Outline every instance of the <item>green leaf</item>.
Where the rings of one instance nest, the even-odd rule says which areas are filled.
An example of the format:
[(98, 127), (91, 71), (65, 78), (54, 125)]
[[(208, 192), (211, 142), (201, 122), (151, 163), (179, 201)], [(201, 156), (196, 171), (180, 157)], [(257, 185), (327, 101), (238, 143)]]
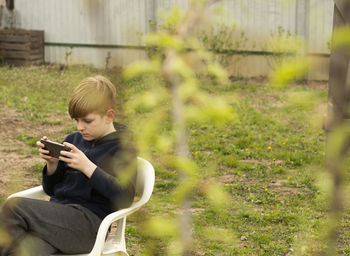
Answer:
[(217, 242), (221, 242), (231, 246), (233, 244), (238, 242), (238, 239), (236, 238), (236, 234), (234, 234), (231, 230), (217, 227), (213, 226), (209, 226), (211, 227), (203, 227), (203, 235), (207, 240)]
[(198, 183), (198, 179), (196, 178), (190, 177), (192, 178), (186, 178), (185, 180), (181, 181), (175, 192), (175, 199), (178, 204), (180, 204), (185, 201), (185, 200), (188, 196), (192, 194), (191, 192), (197, 187)]
[(328, 161), (330, 164), (334, 163), (338, 163), (338, 162), (346, 144), (350, 137), (350, 121), (346, 121), (336, 127), (329, 135), (327, 149), (327, 153)]
[(220, 187), (216, 184), (208, 184), (206, 188), (205, 187), (206, 195), (206, 196), (213, 207), (217, 210), (219, 210), (225, 208), (230, 201), (230, 198), (226, 192)]
[(276, 68), (271, 77), (271, 84), (272, 88), (279, 89), (283, 88), (287, 84), (293, 81), (294, 80), (303, 78), (308, 73), (309, 65), (308, 61), (306, 59), (302, 58), (296, 58), (298, 59), (293, 59), (284, 61), (281, 65)]
[(227, 84), (228, 82), (228, 75), (225, 69), (224, 69), (217, 63), (212, 63), (208, 64), (208, 72), (209, 74), (214, 76), (219, 82), (219, 83), (223, 84)]
[(145, 225), (144, 229), (147, 234), (153, 237), (158, 238), (172, 238), (177, 236), (178, 234), (178, 226), (175, 220), (170, 219), (158, 218), (152, 218), (152, 219), (148, 221)]
[(169, 166), (170, 166), (175, 169), (186, 174), (187, 175), (194, 178), (197, 177), (198, 173), (198, 167), (195, 162), (190, 159), (186, 158), (178, 157), (174, 157), (169, 160)]
[(350, 26), (343, 26), (345, 27), (338, 28), (333, 31), (333, 38), (332, 45), (331, 43), (332, 48), (346, 47), (349, 47), (350, 45)]
[(134, 78), (144, 75), (149, 74), (155, 74), (159, 73), (161, 68), (160, 63), (158, 60), (154, 59), (151, 62), (147, 61), (136, 61), (136, 62), (124, 69), (123, 75), (124, 79), (128, 80)]
[(207, 122), (213, 122), (218, 125), (222, 125), (228, 122), (234, 122), (238, 120), (237, 115), (233, 107), (226, 103), (223, 99), (210, 97), (209, 95), (201, 94), (198, 93), (197, 97), (193, 99), (197, 101), (196, 105), (186, 105), (185, 116), (187, 121), (190, 122), (202, 123)]
[(157, 46), (163, 48), (169, 49), (173, 49), (179, 51), (183, 50), (184, 48), (184, 44), (182, 40), (178, 37), (174, 35), (169, 34), (165, 32), (157, 32), (159, 33), (149, 35), (146, 37), (145, 42), (148, 46)]

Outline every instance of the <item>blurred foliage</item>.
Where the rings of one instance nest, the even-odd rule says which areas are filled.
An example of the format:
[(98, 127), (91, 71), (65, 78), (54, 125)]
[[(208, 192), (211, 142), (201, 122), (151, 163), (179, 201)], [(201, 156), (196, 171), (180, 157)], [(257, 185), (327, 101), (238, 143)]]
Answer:
[[(214, 53), (211, 58), (222, 65), (224, 68), (239, 61), (244, 56), (237, 55), (237, 51), (245, 49), (248, 41), (248, 38), (245, 32), (239, 30), (236, 24), (230, 24), (222, 23), (217, 17), (227, 16), (230, 15), (227, 10), (217, 7), (206, 10), (209, 12), (211, 23), (204, 21), (196, 26), (192, 35), (193, 38), (188, 38), (186, 46), (183, 46), (184, 50), (192, 51), (193, 50), (206, 50)], [(181, 43), (176, 36), (173, 39), (168, 33), (176, 33), (176, 27), (186, 19), (186, 13), (177, 7), (175, 6), (172, 10), (171, 14), (163, 10), (159, 10), (159, 15), (162, 21), (158, 24), (154, 21), (150, 21), (151, 30), (156, 31), (166, 31), (165, 33), (156, 35), (149, 35), (146, 39), (146, 43), (147, 55), (151, 57), (155, 54), (159, 53), (158, 49), (159, 39), (163, 41), (161, 45), (171, 44), (178, 49), (181, 47)], [(154, 40), (158, 42), (155, 44), (151, 43)], [(203, 21), (207, 18), (203, 17)], [(206, 54), (206, 52), (201, 52)]]
[(271, 76), (271, 83), (272, 87), (277, 89), (281, 89), (287, 84), (291, 82), (305, 78), (305, 77), (308, 73), (309, 67), (308, 60), (304, 58), (296, 58), (292, 57), (290, 58), (286, 58), (282, 61), (280, 65), (277, 66)]
[(285, 29), (280, 25), (279, 25), (277, 29), (277, 34), (271, 33), (269, 42), (262, 46), (263, 51), (272, 52), (272, 54), (266, 54), (265, 58), (268, 64), (273, 70), (272, 75), (271, 83), (275, 88), (282, 87), (287, 84), (293, 81), (299, 80), (303, 80), (308, 73), (310, 64), (306, 57), (306, 47), (307, 43), (303, 39), (296, 35)]
[[(192, 124), (201, 125), (212, 123), (221, 126), (228, 122), (234, 122), (236, 118), (235, 111), (226, 100), (218, 96), (213, 96), (208, 91), (203, 89), (203, 85), (228, 84), (227, 73), (215, 59), (213, 55), (207, 51), (196, 37), (192, 36), (191, 30), (202, 24), (202, 17), (207, 1), (192, 1), (192, 7), (186, 12), (174, 7), (170, 12), (160, 12), (163, 22), (154, 32), (145, 37), (145, 43), (152, 51), (149, 61), (137, 62), (126, 69), (123, 76), (127, 79), (144, 79), (146, 89), (135, 95), (127, 102), (126, 108), (131, 117), (136, 113), (142, 113), (139, 119), (134, 120), (133, 129), (136, 135), (140, 155), (159, 163), (174, 173), (174, 169), (179, 172), (179, 181), (174, 190), (168, 193), (173, 193), (175, 202), (183, 213), (178, 216), (177, 227), (173, 221), (158, 219), (151, 219), (147, 225), (149, 234), (155, 238), (166, 240), (167, 248), (164, 253), (168, 255), (182, 255), (187, 249), (182, 234), (192, 232), (184, 227), (180, 219), (189, 209), (183, 207), (185, 201), (192, 200), (193, 194), (200, 189), (202, 196), (206, 196), (213, 206), (224, 211), (230, 200), (226, 192), (221, 189), (214, 183), (206, 183), (199, 168), (191, 158), (189, 151), (183, 155), (179, 154), (178, 147), (188, 148), (188, 140), (187, 134)], [(232, 233), (228, 229), (225, 233)], [(148, 252), (151, 256), (153, 252)], [(183, 133), (185, 137), (181, 137)]]
[[(330, 123), (325, 125), (331, 127), (327, 134), (326, 157), (326, 169), (329, 175), (319, 175), (318, 182), (319, 190), (328, 195), (329, 211), (327, 220), (324, 223), (319, 235), (316, 240), (320, 247), (316, 250), (312, 245), (300, 242), (298, 249), (298, 255), (337, 255), (337, 249), (339, 242), (342, 217), (344, 216), (346, 207), (348, 207), (348, 203), (344, 198), (345, 189), (348, 185), (349, 175), (345, 163), (347, 163), (350, 137), (349, 121), (343, 118), (342, 113), (334, 112), (331, 107), (328, 111), (328, 115), (327, 119)], [(291, 36), (290, 33), (285, 34), (283, 29), (276, 39), (278, 52), (287, 52), (292, 54), (286, 56), (282, 55), (271, 77), (270, 83), (272, 88), (277, 89), (286, 89), (288, 85), (306, 76), (315, 63), (313, 63), (305, 52), (305, 43), (296, 38)], [(323, 111), (323, 116), (327, 109), (323, 108), (315, 110), (320, 103), (320, 99), (315, 95), (297, 93), (289, 96), (290, 105), (295, 109), (308, 109), (317, 112)], [(350, 28), (346, 26), (334, 30), (331, 46), (332, 50), (340, 50), (347, 55), (350, 44)], [(347, 93), (340, 90), (344, 85), (333, 83), (330, 85), (338, 88), (332, 89), (338, 93)], [(346, 109), (349, 105), (349, 102), (345, 102), (343, 107)], [(333, 61), (333, 65), (338, 65), (336, 57)], [(326, 119), (318, 118), (319, 123)], [(339, 104), (339, 102), (330, 102), (333, 104)], [(341, 121), (337, 123), (339, 119), (340, 114)], [(303, 238), (308, 241), (311, 239)], [(338, 100), (338, 98), (330, 100)]]
[(345, 47), (349, 47), (350, 43), (350, 26), (344, 26), (339, 28), (338, 28), (333, 32), (333, 36), (331, 44), (331, 47), (332, 49)]

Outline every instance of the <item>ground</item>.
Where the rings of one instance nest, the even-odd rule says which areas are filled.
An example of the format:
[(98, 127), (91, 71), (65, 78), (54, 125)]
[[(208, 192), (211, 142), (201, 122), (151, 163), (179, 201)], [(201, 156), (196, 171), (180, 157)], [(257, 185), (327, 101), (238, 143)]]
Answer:
[[(57, 124), (42, 124), (28, 120), (18, 110), (4, 106), (0, 106), (0, 198), (5, 197), (16, 191), (31, 187), (35, 184), (40, 184), (40, 177), (37, 170), (33, 170), (32, 166), (38, 166), (43, 165), (44, 161), (40, 158), (38, 154), (33, 154), (34, 147), (22, 141), (20, 136), (24, 136), (30, 132), (30, 136), (35, 136), (39, 138), (44, 135), (51, 136), (49, 135), (56, 136), (57, 132), (62, 130), (62, 125), (58, 125), (62, 122), (56, 122)], [(17, 186), (21, 183), (21, 187)]]

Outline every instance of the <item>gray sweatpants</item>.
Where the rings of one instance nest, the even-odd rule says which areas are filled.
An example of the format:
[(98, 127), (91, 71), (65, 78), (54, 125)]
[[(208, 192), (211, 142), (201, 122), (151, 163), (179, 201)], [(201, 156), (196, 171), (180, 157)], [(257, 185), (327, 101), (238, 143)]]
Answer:
[(26, 255), (34, 256), (46, 256), (58, 252), (70, 254), (88, 253), (93, 247), (98, 229), (102, 220), (91, 211), (79, 205), (64, 205), (56, 203), (39, 200), (23, 198), (11, 198), (4, 203), (0, 212), (0, 255), (3, 256), (13, 255), (20, 256), (24, 250)]

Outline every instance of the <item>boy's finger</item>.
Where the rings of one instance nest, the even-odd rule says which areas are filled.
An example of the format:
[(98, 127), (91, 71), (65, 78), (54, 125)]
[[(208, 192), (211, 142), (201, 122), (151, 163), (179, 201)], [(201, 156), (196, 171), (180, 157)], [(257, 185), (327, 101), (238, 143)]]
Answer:
[(52, 158), (53, 157), (45, 154), (43, 154), (41, 152), (40, 157), (43, 158), (45, 160), (51, 160)]
[(63, 146), (64, 145), (72, 149), (72, 151), (77, 151), (78, 149), (72, 144), (67, 142), (63, 142)]
[(71, 159), (63, 156), (61, 156), (63, 155), (59, 156), (59, 160), (63, 161), (64, 162), (69, 163)]
[(64, 156), (68, 158), (72, 158), (74, 154), (69, 151), (62, 150), (64, 151), (60, 151), (60, 155)]
[(40, 147), (39, 152), (43, 154), (47, 154), (48, 155), (49, 154), (49, 150), (46, 150), (41, 148)]
[(44, 147), (44, 144), (39, 141), (37, 141), (36, 144), (40, 147)]
[(44, 136), (40, 139), (44, 140), (48, 140), (48, 137), (46, 136)]

